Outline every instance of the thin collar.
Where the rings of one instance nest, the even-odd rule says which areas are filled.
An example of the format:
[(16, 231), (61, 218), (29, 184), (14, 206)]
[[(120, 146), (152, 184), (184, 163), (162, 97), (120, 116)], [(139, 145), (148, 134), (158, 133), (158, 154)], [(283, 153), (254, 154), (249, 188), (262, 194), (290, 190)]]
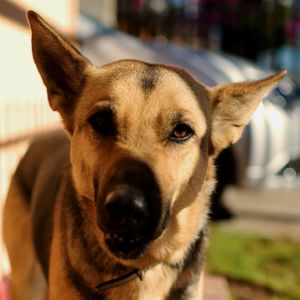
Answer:
[(136, 278), (139, 278), (142, 282), (143, 278), (143, 274), (144, 275), (143, 271), (142, 271), (138, 269), (134, 269), (134, 270), (126, 274), (121, 276), (99, 284), (95, 287), (96, 290), (101, 291), (102, 291), (119, 286), (132, 280)]

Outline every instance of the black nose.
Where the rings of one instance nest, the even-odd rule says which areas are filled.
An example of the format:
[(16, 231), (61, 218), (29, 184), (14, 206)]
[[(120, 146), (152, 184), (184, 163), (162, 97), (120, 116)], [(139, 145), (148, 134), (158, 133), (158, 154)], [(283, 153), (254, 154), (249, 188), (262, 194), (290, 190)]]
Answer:
[(148, 209), (147, 203), (143, 192), (131, 186), (124, 184), (120, 184), (114, 188), (114, 190), (107, 195), (104, 207), (105, 213), (107, 219), (111, 225), (115, 230), (134, 230), (139, 227), (143, 225), (148, 219), (149, 214)]

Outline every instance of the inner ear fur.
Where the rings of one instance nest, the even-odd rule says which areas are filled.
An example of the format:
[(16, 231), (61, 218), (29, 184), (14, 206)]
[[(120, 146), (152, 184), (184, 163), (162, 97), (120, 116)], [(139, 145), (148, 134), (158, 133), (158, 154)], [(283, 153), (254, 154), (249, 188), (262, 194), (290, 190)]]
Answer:
[(28, 19), (32, 33), (32, 49), (34, 61), (45, 85), (47, 89), (48, 98), (50, 106), (53, 110), (57, 111), (61, 114), (66, 127), (71, 127), (71, 115), (74, 108), (76, 99), (80, 94), (86, 79), (87, 69), (90, 63), (82, 54), (66, 40), (40, 16), (32, 11), (28, 11)]
[(254, 112), (262, 100), (272, 89), (287, 73), (286, 71), (281, 71), (267, 78), (256, 81), (219, 85), (209, 89), (210, 100), (212, 109), (212, 142), (215, 154), (218, 154), (222, 150), (237, 141), (240, 137), (245, 127), (249, 122)]

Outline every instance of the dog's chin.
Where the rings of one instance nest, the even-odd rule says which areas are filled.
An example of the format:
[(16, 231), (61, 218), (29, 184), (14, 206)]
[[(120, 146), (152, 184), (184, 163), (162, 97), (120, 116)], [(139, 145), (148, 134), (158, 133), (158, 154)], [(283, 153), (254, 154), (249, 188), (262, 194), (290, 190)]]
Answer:
[(108, 233), (105, 236), (105, 242), (107, 247), (112, 254), (116, 257), (123, 260), (130, 259), (137, 259), (141, 257), (145, 252), (149, 246), (150, 241), (145, 240), (134, 236), (134, 235), (127, 233), (116, 233), (112, 234)]

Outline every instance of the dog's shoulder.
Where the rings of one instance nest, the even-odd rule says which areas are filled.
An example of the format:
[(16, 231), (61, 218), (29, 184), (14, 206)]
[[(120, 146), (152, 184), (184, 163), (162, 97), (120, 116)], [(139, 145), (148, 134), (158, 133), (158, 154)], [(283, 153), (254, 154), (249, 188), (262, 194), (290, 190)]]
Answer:
[(45, 173), (46, 177), (49, 173), (56, 173), (60, 169), (58, 163), (68, 160), (69, 150), (69, 142), (65, 133), (61, 130), (56, 130), (38, 136), (34, 138), (24, 156), (21, 160), (14, 174), (14, 178), (24, 195), (24, 199), (26, 199), (30, 205), (36, 184), (40, 177)]
[(70, 176), (69, 149), (70, 148), (69, 141), (65, 133), (57, 130), (36, 137), (32, 142), (16, 170), (14, 177), (24, 194), (24, 198), (31, 212), (32, 225), (33, 231), (33, 241), (36, 253), (45, 275), (47, 277), (49, 262), (49, 254), (52, 237), (53, 216), (56, 198), (63, 176)]

